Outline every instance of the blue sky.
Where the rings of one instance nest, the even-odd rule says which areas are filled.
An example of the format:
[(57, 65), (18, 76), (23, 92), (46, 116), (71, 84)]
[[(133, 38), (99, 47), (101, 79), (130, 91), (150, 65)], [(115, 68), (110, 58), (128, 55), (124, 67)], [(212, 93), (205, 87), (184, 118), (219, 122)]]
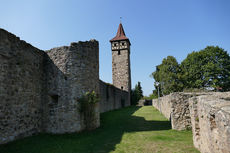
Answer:
[(40, 49), (47, 50), (54, 47), (68, 45), (72, 42), (96, 39), (99, 41), (100, 49), (100, 78), (107, 82), (112, 82), (112, 60), (109, 40), (115, 36), (121, 18), (126, 34), (129, 38), (132, 44), (131, 49), (131, 61), (132, 83), (133, 88), (138, 81), (141, 81), (145, 96), (150, 94), (154, 88), (153, 86), (154, 80), (148, 76), (155, 70), (156, 65), (160, 64), (162, 59), (170, 55), (175, 56), (179, 63), (186, 57), (188, 53), (202, 49), (209, 45), (217, 45), (225, 49), (230, 53), (230, 0), (133, 0), (40, 0), (0, 0), (0, 27), (15, 34), (32, 45)]

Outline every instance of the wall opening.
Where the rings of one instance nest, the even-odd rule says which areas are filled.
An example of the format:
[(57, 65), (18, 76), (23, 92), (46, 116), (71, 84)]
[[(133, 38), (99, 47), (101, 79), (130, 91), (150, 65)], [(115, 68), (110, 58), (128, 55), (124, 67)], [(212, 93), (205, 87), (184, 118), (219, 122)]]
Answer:
[(52, 102), (53, 103), (57, 104), (58, 102), (59, 96), (57, 95), (50, 95)]
[(120, 55), (120, 50), (118, 50), (118, 55)]
[(122, 91), (123, 90), (123, 86), (121, 86)]

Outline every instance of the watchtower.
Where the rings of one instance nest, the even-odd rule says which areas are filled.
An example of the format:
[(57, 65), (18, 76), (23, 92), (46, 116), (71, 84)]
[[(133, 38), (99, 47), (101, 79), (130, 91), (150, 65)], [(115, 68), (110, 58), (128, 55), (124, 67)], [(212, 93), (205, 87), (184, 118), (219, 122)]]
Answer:
[(130, 96), (131, 88), (131, 80), (130, 61), (130, 48), (131, 44), (129, 40), (130, 39), (126, 37), (122, 24), (120, 22), (116, 36), (112, 39), (110, 40), (111, 44), (112, 56), (112, 72), (113, 84), (114, 86), (130, 93), (129, 94)]

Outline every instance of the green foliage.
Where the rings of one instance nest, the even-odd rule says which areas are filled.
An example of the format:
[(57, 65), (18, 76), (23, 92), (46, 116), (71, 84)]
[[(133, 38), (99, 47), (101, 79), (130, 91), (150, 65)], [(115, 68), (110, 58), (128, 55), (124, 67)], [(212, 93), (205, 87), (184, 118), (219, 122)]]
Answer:
[(131, 103), (132, 105), (136, 105), (139, 100), (143, 97), (143, 93), (142, 89), (141, 84), (139, 81), (137, 85), (135, 85), (135, 88), (131, 90)]
[(158, 98), (157, 95), (153, 94), (148, 95), (150, 96), (144, 96), (143, 98), (147, 100), (150, 100)]
[(187, 58), (181, 63), (182, 75), (184, 86), (184, 88), (192, 88), (205, 89), (209, 88), (216, 89), (220, 89), (223, 91), (229, 91), (230, 89), (230, 57), (227, 52), (217, 46), (216, 47), (212, 46), (209, 46), (204, 49), (198, 52), (193, 52), (187, 56)]
[(135, 87), (136, 92), (137, 91), (139, 97), (142, 98), (143, 97), (143, 93), (141, 85), (141, 84), (138, 80), (138, 83)]
[(132, 89), (131, 92), (131, 105), (136, 105), (139, 100), (137, 94), (136, 90), (134, 89)]
[[(159, 87), (160, 95), (166, 95), (172, 92), (189, 91), (206, 91), (211, 90), (226, 91), (230, 91), (230, 57), (227, 52), (217, 46), (216, 47), (212, 46), (209, 46), (204, 49), (197, 52), (193, 52), (189, 54), (185, 60), (179, 65), (175, 58), (171, 56), (164, 58), (161, 64), (156, 67), (156, 71), (151, 74), (155, 81), (160, 83)], [(155, 85), (156, 90), (152, 93), (157, 96), (157, 86)]]
[(158, 98), (158, 91), (156, 86), (154, 87), (157, 89), (153, 90), (152, 94), (154, 98), (155, 96), (155, 98), (153, 99)]
[(93, 91), (91, 92), (86, 92), (83, 96), (78, 99), (79, 105), (79, 111), (84, 117), (84, 121), (86, 128), (87, 129), (89, 130), (93, 128), (93, 124), (95, 121), (95, 106), (97, 102), (98, 104), (99, 100), (98, 95)]
[[(160, 65), (156, 66), (156, 71), (152, 73), (151, 78), (152, 76), (155, 80), (155, 81), (160, 83), (159, 86), (159, 88), (161, 95), (166, 95), (172, 92), (181, 91), (182, 91), (183, 87), (183, 85), (181, 79), (180, 71), (181, 71), (180, 67), (176, 59), (172, 56), (168, 56), (168, 57), (163, 59), (162, 63)], [(155, 88), (157, 89), (158, 88), (155, 84)]]

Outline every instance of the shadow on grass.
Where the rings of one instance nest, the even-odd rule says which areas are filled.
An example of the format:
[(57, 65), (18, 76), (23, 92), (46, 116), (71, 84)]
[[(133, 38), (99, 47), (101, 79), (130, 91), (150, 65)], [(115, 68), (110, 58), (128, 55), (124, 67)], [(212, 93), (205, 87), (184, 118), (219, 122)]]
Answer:
[(98, 152), (103, 153), (109, 152), (115, 150), (115, 146), (120, 143), (121, 140), (124, 133), (143, 131), (153, 131), (166, 130), (171, 129), (171, 125), (169, 121), (146, 121), (143, 117), (133, 116), (133, 113), (137, 111), (141, 107), (134, 106), (129, 107), (101, 114), (101, 127), (95, 130), (72, 134), (55, 135), (47, 134), (41, 134), (20, 140), (4, 145), (0, 145), (0, 153), (78, 153), (85, 152), (94, 153)]

